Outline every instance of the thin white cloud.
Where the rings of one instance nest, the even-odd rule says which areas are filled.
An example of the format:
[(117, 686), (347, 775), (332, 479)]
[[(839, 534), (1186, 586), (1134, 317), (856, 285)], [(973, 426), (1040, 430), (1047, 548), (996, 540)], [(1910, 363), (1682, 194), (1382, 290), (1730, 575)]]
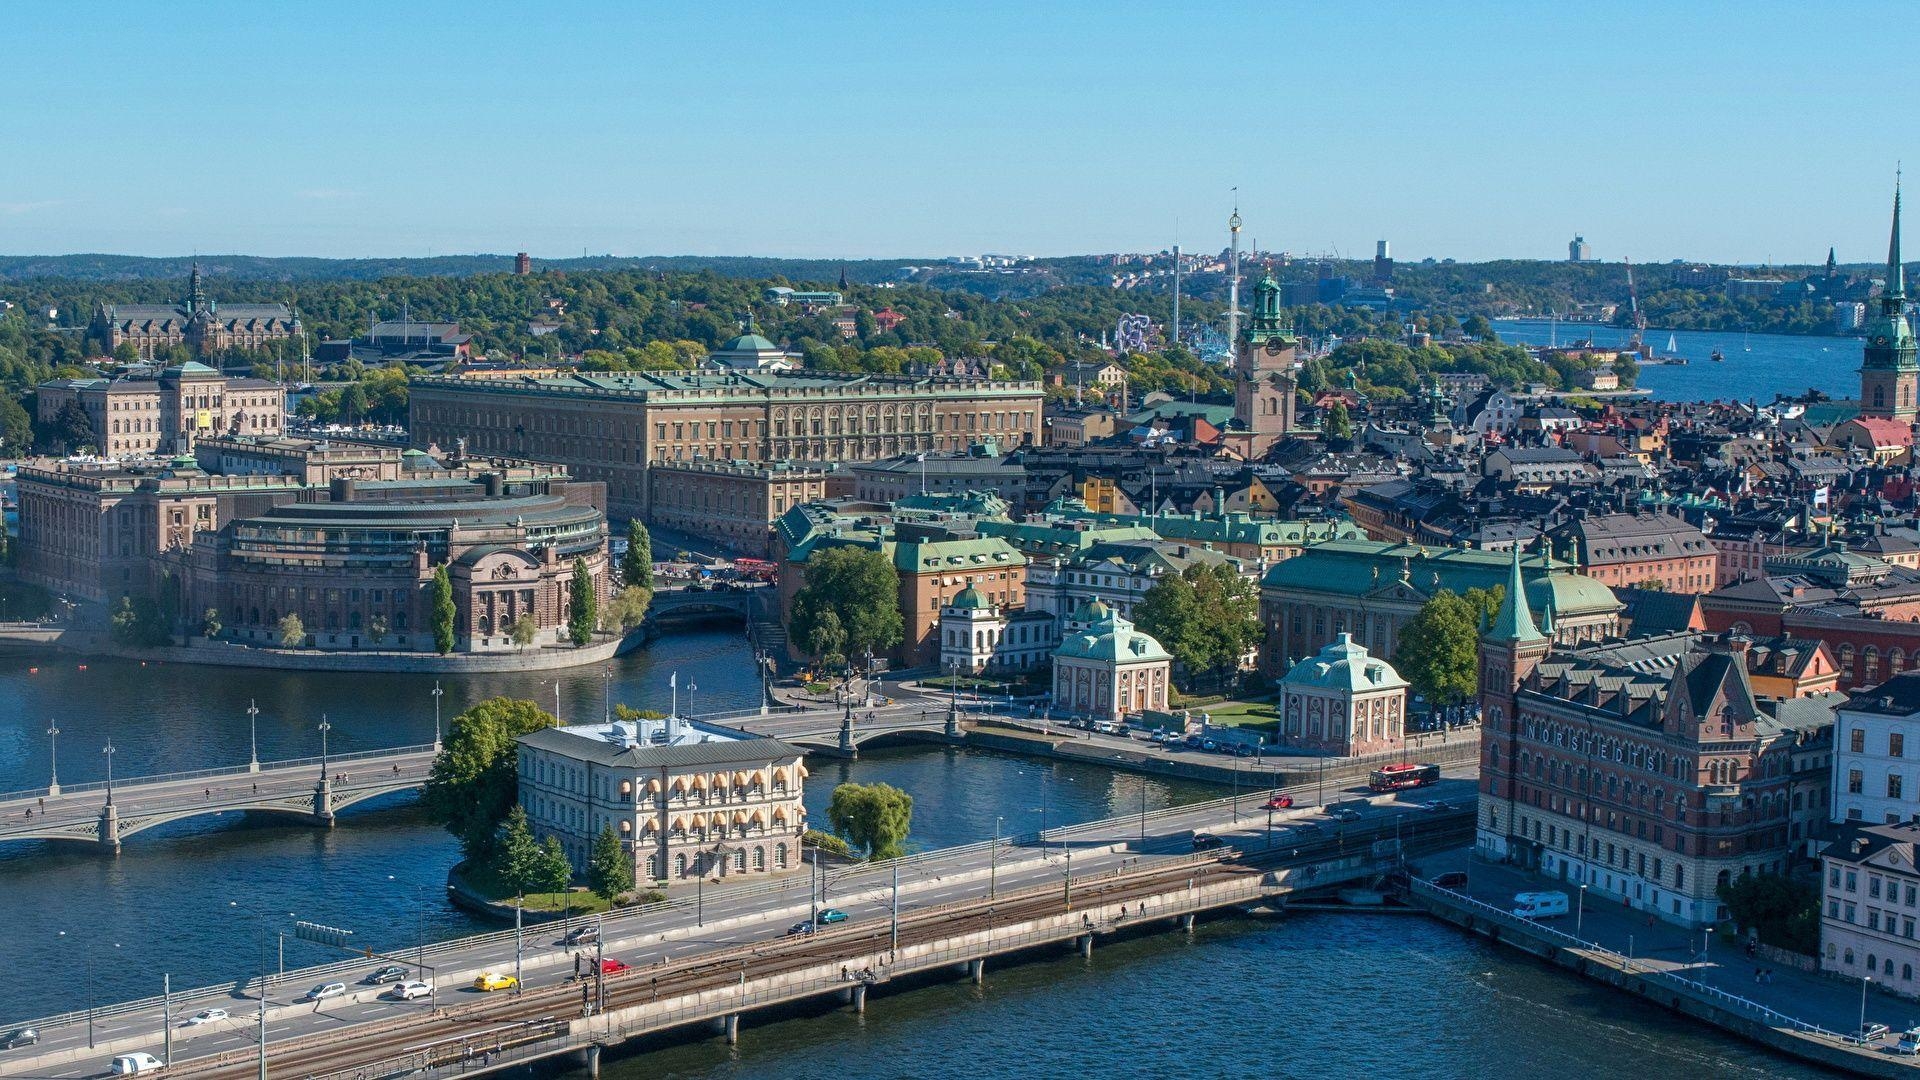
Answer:
[(350, 189), (326, 188), (301, 190), (298, 194), (301, 198), (318, 201), (331, 201), (358, 197), (363, 193)]
[(16, 216), (27, 214), (61, 205), (61, 200), (39, 200), (31, 201), (0, 202), (0, 215)]

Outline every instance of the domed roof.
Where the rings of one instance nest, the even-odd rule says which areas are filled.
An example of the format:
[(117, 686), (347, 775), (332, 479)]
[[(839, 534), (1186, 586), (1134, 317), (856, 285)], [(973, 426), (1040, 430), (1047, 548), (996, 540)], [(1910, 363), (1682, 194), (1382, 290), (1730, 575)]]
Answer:
[(736, 337), (723, 344), (720, 351), (733, 352), (746, 352), (779, 351), (777, 346), (768, 339), (756, 333), (747, 333)]
[(1097, 598), (1085, 604), (1076, 612), (1074, 617), (1075, 621), (1086, 622), (1090, 624), (1105, 622), (1111, 619), (1113, 614), (1111, 607), (1102, 600)]
[(1343, 633), (1317, 655), (1301, 661), (1288, 672), (1283, 681), (1286, 685), (1324, 688), (1352, 692), (1360, 692), (1406, 688), (1409, 684), (1389, 663), (1372, 657), (1364, 647), (1353, 642), (1350, 633)]
[[(1120, 663), (1132, 663), (1171, 660), (1171, 656), (1153, 636), (1135, 630), (1131, 622), (1113, 614), (1109, 611), (1085, 632), (1068, 636), (1055, 652), (1056, 657), (1088, 659)], [(1094, 601), (1102, 608), (1107, 607), (1102, 602)]]
[(991, 606), (986, 596), (973, 586), (970, 585), (952, 599), (950, 606), (957, 609), (986, 609)]

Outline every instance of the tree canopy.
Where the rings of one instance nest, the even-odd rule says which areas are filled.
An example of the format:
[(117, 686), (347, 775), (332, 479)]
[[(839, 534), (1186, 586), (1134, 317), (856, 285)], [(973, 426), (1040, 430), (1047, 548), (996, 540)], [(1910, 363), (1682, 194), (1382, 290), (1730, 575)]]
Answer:
[(1430, 598), (1400, 631), (1398, 651), (1392, 661), (1396, 669), (1429, 702), (1458, 705), (1478, 692), (1478, 644), (1480, 627), (1486, 612), (1479, 597), (1472, 600), (1444, 589)]
[(650, 590), (654, 587), (650, 533), (643, 523), (636, 519), (629, 522), (627, 534), (627, 548), (620, 559), (620, 579), (628, 586), (636, 586)]
[(1259, 618), (1257, 585), (1226, 563), (1207, 564), (1191, 563), (1176, 574), (1162, 577), (1133, 610), (1137, 627), (1156, 638), (1179, 663), (1189, 684), (1205, 674), (1224, 675), (1238, 669), (1246, 655), (1263, 639), (1264, 630)]
[(791, 630), (801, 647), (818, 661), (850, 660), (870, 652), (878, 656), (902, 640), (904, 624), (898, 605), (899, 573), (884, 553), (848, 545), (817, 551), (805, 563), (805, 583), (794, 598)]
[(597, 600), (593, 580), (583, 559), (577, 558), (573, 564), (569, 590), (569, 616), (568, 631), (569, 639), (575, 646), (583, 646), (589, 643), (598, 624)]
[(587, 871), (588, 888), (597, 896), (604, 900), (611, 902), (621, 895), (632, 891), (635, 886), (634, 859), (624, 846), (609, 821), (596, 837), (590, 855)]
[(430, 617), (436, 652), (443, 655), (450, 653), (456, 644), (455, 625), (456, 608), (447, 567), (444, 563), (435, 567), (430, 587)]
[(559, 723), (557, 719), (529, 701), (497, 697), (478, 703), (452, 719), (425, 788), (423, 802), (430, 817), (459, 839), (468, 858), (480, 857), (489, 851), (497, 828), (517, 802), (518, 789), (516, 737)]
[(836, 786), (829, 803), (828, 819), (835, 831), (871, 861), (893, 858), (903, 853), (903, 843), (910, 830), (913, 802), (912, 797), (900, 789), (884, 783), (863, 784), (848, 782)]

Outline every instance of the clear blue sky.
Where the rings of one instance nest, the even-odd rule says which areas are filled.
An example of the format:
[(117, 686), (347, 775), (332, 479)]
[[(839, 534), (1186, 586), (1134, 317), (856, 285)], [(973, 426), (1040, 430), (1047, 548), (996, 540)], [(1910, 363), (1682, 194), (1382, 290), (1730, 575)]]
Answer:
[(1375, 238), (1391, 238), (1396, 257), (1561, 257), (1576, 230), (1605, 258), (1815, 261), (1833, 244), (1844, 261), (1882, 259), (1893, 164), (1913, 147), (1911, 109), (1920, 92), (1910, 4), (1784, 3), (1173, 2), (728, 2), (168, 3), (24, 0), (5, 14), (6, 167), (0, 169), (0, 252), (227, 253), (391, 256), (527, 250), (538, 256), (702, 253), (840, 257), (1109, 251), (1221, 246), (1232, 187), (1262, 248), (1370, 256)]

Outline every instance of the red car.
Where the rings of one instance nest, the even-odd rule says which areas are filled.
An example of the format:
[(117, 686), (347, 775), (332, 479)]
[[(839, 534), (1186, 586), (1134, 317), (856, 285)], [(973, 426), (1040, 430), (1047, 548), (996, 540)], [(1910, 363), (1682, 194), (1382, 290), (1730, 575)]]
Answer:
[(610, 975), (630, 970), (630, 965), (623, 961), (616, 958), (606, 958), (601, 961), (601, 973)]
[(1294, 807), (1294, 799), (1291, 795), (1281, 794), (1267, 800), (1263, 805), (1263, 809), (1270, 810), (1280, 810)]

